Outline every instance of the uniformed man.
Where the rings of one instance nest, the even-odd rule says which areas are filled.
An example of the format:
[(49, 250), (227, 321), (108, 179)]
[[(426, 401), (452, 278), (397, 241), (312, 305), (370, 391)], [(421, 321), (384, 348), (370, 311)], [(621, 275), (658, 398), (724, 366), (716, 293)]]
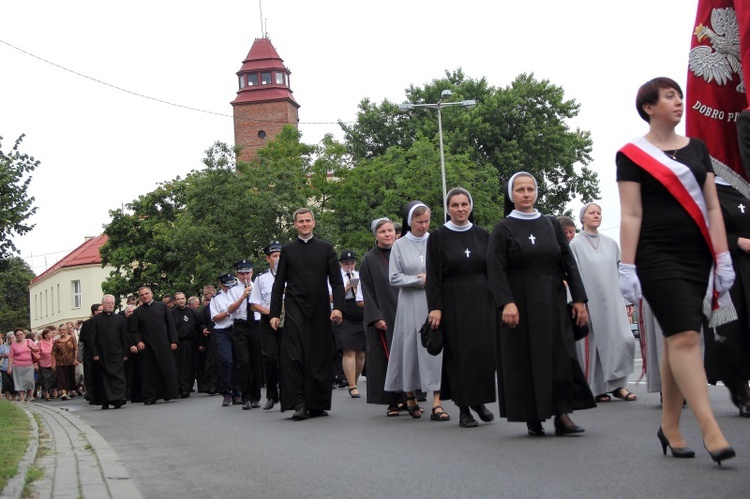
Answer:
[(275, 331), (270, 327), (270, 306), (271, 294), (274, 282), (282, 244), (278, 241), (273, 241), (263, 249), (270, 268), (257, 276), (252, 289), (249, 300), (251, 307), (256, 313), (260, 314), (259, 327), (261, 337), (266, 391), (266, 402), (262, 409), (270, 411), (279, 400), (278, 384), (279, 374), (279, 353), (282, 327)]
[(254, 312), (250, 309), (248, 301), (252, 288), (253, 263), (248, 259), (243, 259), (235, 264), (236, 274), (240, 284), (227, 291), (232, 302), (228, 308), (233, 320), (234, 356), (237, 363), (237, 374), (241, 395), (241, 401), (243, 410), (260, 407), (262, 376), (262, 350), (260, 334)]
[(214, 296), (210, 302), (211, 319), (215, 324), (213, 332), (216, 344), (218, 365), (219, 390), (223, 396), (222, 406), (227, 407), (240, 400), (240, 391), (234, 371), (233, 352), (233, 321), (228, 308), (233, 302), (227, 292), (239, 282), (231, 272), (219, 276), (221, 291)]

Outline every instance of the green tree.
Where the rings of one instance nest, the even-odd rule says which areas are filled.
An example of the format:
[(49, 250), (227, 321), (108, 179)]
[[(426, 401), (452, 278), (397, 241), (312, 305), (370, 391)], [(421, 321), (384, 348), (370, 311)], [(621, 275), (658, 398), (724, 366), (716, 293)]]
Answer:
[[(494, 88), (483, 79), (468, 79), (460, 69), (420, 87), (412, 86), (406, 90), (407, 101), (414, 103), (434, 103), (439, 101), (443, 90), (452, 90), (450, 101), (475, 99), (478, 105), (473, 109), (442, 109), (442, 116), (447, 176), (451, 175), (450, 154), (466, 155), (478, 171), (492, 166), (498, 174), (493, 187), (499, 191), (510, 176), (518, 170), (527, 170), (537, 177), (540, 192), (539, 207), (549, 213), (563, 213), (567, 204), (576, 197), (588, 202), (599, 196), (597, 174), (590, 169), (592, 143), (590, 133), (579, 129), (571, 130), (567, 122), (577, 116), (580, 106), (573, 100), (566, 100), (562, 89), (546, 80), (538, 81), (533, 75), (521, 74), (506, 88)], [(438, 148), (438, 125), (434, 110), (416, 110), (401, 117), (395, 116), (398, 107), (386, 100), (379, 107), (364, 99), (360, 105), (356, 123), (350, 126), (342, 124), (347, 148), (356, 161), (384, 155), (390, 144), (408, 150), (420, 137), (430, 140), (434, 148)], [(463, 182), (463, 186), (472, 191), (482, 187)]]
[(0, 266), (3, 260), (9, 257), (18, 251), (11, 239), (11, 235), (24, 235), (33, 229), (34, 225), (26, 222), (37, 210), (33, 205), (34, 197), (28, 195), (28, 188), (32, 179), (31, 173), (36, 169), (40, 162), (33, 157), (20, 151), (20, 146), (25, 135), (22, 134), (16, 141), (11, 151), (7, 153), (2, 150), (2, 139), (0, 135)]
[(101, 250), (103, 263), (115, 267), (110, 279), (103, 287), (109, 293), (122, 296), (145, 284), (151, 285), (155, 295), (178, 291), (194, 293), (207, 283), (215, 283), (218, 275), (233, 270), (233, 264), (246, 257), (256, 261), (258, 271), (264, 267), (262, 248), (272, 240), (278, 239), (284, 242), (292, 237), (291, 213), (298, 207), (307, 205), (315, 196), (309, 179), (314, 177), (311, 156), (316, 148), (299, 142), (299, 132), (293, 127), (285, 127), (280, 134), (258, 153), (253, 163), (236, 163), (236, 151), (218, 141), (206, 152), (205, 169), (191, 172), (185, 177), (161, 184), (155, 191), (142, 196), (126, 206), (127, 211), (115, 210), (110, 212), (112, 219), (104, 231), (110, 238)]
[[(409, 148), (391, 147), (382, 155), (369, 159), (360, 160), (355, 167), (342, 171), (338, 194), (328, 202), (336, 216), (340, 234), (340, 244), (342, 248), (354, 249), (361, 255), (373, 245), (374, 238), (370, 230), (370, 224), (373, 219), (384, 216), (400, 222), (402, 218), (402, 210), (406, 203), (417, 198), (432, 208), (433, 228), (443, 221), (442, 192), (439, 152), (427, 138), (419, 138)], [(451, 165), (446, 174), (447, 185), (475, 186), (472, 191), (478, 224), (489, 225), (501, 217), (501, 205), (497, 187), (497, 172), (491, 165), (478, 169), (467, 155), (446, 155), (446, 163)]]
[(6, 259), (0, 273), (0, 333), (4, 333), (18, 327), (30, 329), (29, 302), (29, 284), (35, 275), (24, 259), (14, 256)]

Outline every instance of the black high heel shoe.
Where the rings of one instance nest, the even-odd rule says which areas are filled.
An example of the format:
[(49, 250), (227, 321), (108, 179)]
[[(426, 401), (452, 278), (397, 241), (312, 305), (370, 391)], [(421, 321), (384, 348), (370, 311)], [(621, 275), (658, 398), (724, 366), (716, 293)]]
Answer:
[(732, 458), (736, 456), (736, 452), (731, 446), (723, 448), (713, 452), (708, 450), (706, 446), (704, 440), (704, 447), (714, 462), (721, 466), (721, 461), (726, 460)]
[(674, 458), (691, 458), (695, 457), (695, 452), (688, 447), (682, 447), (676, 448), (671, 446), (668, 440), (664, 434), (662, 428), (660, 427), (657, 433), (657, 436), (661, 444), (663, 452), (666, 457), (666, 450), (669, 446), (671, 453)]
[(555, 434), (556, 436), (577, 434), (582, 433), (586, 430), (585, 429), (575, 424), (571, 420), (570, 424), (564, 424), (562, 420), (561, 416), (555, 416), (554, 420)]

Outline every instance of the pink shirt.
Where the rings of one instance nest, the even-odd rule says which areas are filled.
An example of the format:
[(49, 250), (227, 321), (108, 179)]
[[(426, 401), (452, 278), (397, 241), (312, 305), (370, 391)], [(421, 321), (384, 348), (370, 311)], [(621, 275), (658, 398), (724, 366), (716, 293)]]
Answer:
[(41, 339), (37, 344), (40, 350), (40, 356), (39, 367), (50, 368), (52, 367), (52, 350), (54, 341), (50, 339), (49, 340), (45, 340)]
[(27, 345), (28, 340), (23, 341), (25, 342), (20, 343), (13, 341), (10, 348), (9, 358), (13, 360), (13, 366), (24, 367), (28, 367), (33, 365), (31, 354), (31, 349)]

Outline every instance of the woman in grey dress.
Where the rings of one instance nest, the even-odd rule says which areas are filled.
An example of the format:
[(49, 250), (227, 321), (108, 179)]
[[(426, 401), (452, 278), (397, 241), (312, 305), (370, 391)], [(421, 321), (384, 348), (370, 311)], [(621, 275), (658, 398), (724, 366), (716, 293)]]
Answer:
[(433, 391), (433, 409), (432, 420), (447, 421), (450, 417), (440, 406), (439, 392), (441, 383), (442, 355), (432, 356), (420, 344), (419, 331), (428, 316), (428, 309), (425, 289), (426, 275), (426, 251), (431, 212), (428, 207), (419, 201), (411, 201), (404, 210), (403, 236), (394, 243), (390, 257), (389, 268), (391, 285), (400, 289), (394, 328), (394, 333), (384, 390), (394, 392), (405, 392), (407, 396), (407, 409), (412, 418), (420, 418), (423, 410), (418, 406), (414, 392), (418, 389), (424, 392)]
[(585, 345), (584, 355), (578, 350), (580, 363), (597, 402), (607, 402), (611, 400), (611, 395), (625, 401), (635, 401), (637, 396), (626, 388), (628, 377), (633, 371), (635, 346), (635, 341), (629, 326), (628, 316), (632, 314), (633, 304), (626, 304), (619, 290), (618, 262), (620, 258), (619, 247), (613, 239), (598, 232), (602, 220), (601, 207), (595, 203), (587, 203), (580, 209), (580, 220), (584, 228), (570, 243), (570, 248), (576, 259), (586, 292), (589, 297), (588, 307), (590, 316), (589, 335), (578, 342)]

